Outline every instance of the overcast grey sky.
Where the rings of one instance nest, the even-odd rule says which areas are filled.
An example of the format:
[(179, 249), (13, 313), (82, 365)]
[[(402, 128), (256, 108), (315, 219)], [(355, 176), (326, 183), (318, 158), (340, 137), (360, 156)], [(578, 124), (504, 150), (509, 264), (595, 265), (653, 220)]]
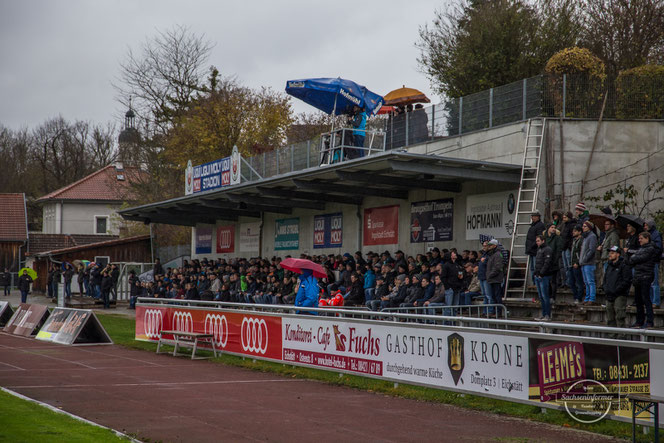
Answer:
[[(125, 56), (129, 47), (138, 49), (145, 39), (175, 25), (184, 25), (216, 44), (209, 61), (225, 75), (234, 75), (248, 87), (268, 86), (282, 91), (288, 79), (314, 77), (341, 77), (351, 79), (382, 95), (404, 84), (421, 89), (436, 103), (440, 98), (431, 96), (429, 82), (419, 70), (416, 61), (419, 52), (415, 47), (419, 26), (431, 21), (435, 10), (443, 5), (446, 0), (376, 0), (354, 1), (339, 0), (323, 2), (307, 0), (270, 1), (81, 0), (0, 0), (0, 124), (12, 128), (33, 127), (58, 114), (69, 120), (82, 119), (97, 123), (118, 122), (124, 111), (116, 101), (111, 83), (118, 75), (119, 63)], [(297, 112), (314, 110), (293, 98), (294, 107)]]

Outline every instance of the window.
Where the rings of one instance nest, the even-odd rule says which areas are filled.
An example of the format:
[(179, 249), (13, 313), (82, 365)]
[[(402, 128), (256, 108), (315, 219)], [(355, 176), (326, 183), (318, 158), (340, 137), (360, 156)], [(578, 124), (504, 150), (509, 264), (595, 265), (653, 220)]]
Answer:
[(95, 216), (95, 234), (107, 234), (108, 226), (108, 216)]
[(104, 268), (110, 261), (110, 257), (108, 256), (95, 256), (94, 258), (94, 262), (102, 268)]

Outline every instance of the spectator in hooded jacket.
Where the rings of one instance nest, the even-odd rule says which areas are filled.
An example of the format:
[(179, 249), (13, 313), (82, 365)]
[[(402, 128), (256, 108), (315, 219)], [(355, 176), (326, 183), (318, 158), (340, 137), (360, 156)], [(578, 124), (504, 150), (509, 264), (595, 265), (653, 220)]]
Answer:
[(344, 305), (351, 306), (359, 306), (364, 305), (366, 301), (362, 284), (361, 278), (359, 274), (354, 271), (351, 275), (351, 283), (350, 288), (348, 292), (344, 297)]
[(617, 246), (613, 246), (608, 252), (608, 256), (607, 267), (604, 274), (603, 286), (606, 298), (607, 325), (615, 327), (626, 327), (625, 321), (626, 315), (627, 298), (632, 281), (632, 271), (625, 259), (621, 257), (621, 249)]
[(382, 302), (388, 300), (388, 286), (385, 280), (385, 277), (381, 274), (376, 275), (376, 285), (375, 290), (372, 295), (372, 299), (366, 302), (366, 306), (373, 311), (377, 311), (380, 309)]
[(628, 259), (628, 263), (633, 267), (633, 284), (635, 292), (635, 303), (637, 311), (636, 318), (636, 322), (631, 326), (645, 328), (654, 326), (654, 315), (650, 297), (650, 289), (654, 276), (654, 265), (658, 259), (659, 252), (652, 241), (650, 233), (644, 231), (639, 234), (639, 242), (641, 247)]
[(587, 221), (582, 224), (583, 234), (583, 240), (579, 256), (579, 261), (586, 290), (586, 295), (584, 300), (584, 304), (591, 305), (595, 305), (596, 293), (595, 270), (596, 270), (595, 259), (597, 247), (597, 238), (594, 232), (594, 226), (591, 222)]
[(536, 318), (537, 321), (549, 321), (551, 318), (551, 305), (549, 297), (550, 285), (550, 280), (553, 274), (551, 269), (553, 260), (553, 255), (550, 247), (546, 245), (545, 239), (543, 235), (537, 235), (536, 242), (538, 249), (535, 264), (534, 276), (537, 289), (541, 304), (542, 312), (541, 317)]
[(538, 250), (536, 242), (536, 237), (541, 234), (545, 230), (545, 226), (541, 219), (541, 215), (538, 210), (531, 214), (531, 225), (527, 233), (525, 247), (525, 251), (529, 258), (529, 263), (530, 275), (533, 280), (535, 264), (535, 258)]
[(650, 291), (650, 296), (653, 308), (659, 308), (661, 301), (659, 281), (659, 264), (661, 260), (663, 249), (663, 245), (661, 233), (656, 229), (656, 225), (654, 219), (649, 219), (644, 224), (645, 231), (650, 233), (651, 237), (651, 241), (658, 252), (654, 266), (654, 276)]

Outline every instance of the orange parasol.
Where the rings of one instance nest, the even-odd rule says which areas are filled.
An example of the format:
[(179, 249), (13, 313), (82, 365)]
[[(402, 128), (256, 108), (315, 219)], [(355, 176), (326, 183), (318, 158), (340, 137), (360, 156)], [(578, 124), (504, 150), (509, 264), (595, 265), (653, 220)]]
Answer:
[(390, 106), (407, 105), (417, 103), (430, 103), (430, 101), (423, 92), (413, 88), (408, 88), (404, 85), (402, 88), (396, 89), (390, 92), (384, 96), (384, 104)]

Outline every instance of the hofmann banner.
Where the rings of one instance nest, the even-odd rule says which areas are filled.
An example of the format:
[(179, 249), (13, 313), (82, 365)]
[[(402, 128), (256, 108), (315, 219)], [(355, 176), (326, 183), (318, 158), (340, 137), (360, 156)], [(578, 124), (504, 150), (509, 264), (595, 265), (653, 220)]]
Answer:
[(279, 219), (275, 221), (275, 250), (295, 250), (299, 249), (299, 218), (290, 218), (288, 219)]
[(508, 191), (496, 193), (475, 195), (468, 195), (466, 202), (466, 213), (465, 220), (466, 240), (479, 240), (481, 234), (491, 236), (498, 239), (504, 239), (511, 238), (514, 227), (516, 212), (516, 199), (517, 191)]
[(313, 246), (315, 249), (326, 248), (337, 248), (342, 247), (343, 217), (343, 213), (334, 213), (315, 216), (314, 221)]
[(410, 239), (411, 243), (433, 242), (440, 241), (453, 241), (453, 219), (454, 211), (453, 198), (428, 201), (415, 202), (411, 204), (411, 232)]
[(241, 157), (237, 147), (235, 146), (230, 156), (200, 165), (192, 166), (191, 161), (188, 162), (185, 172), (185, 195), (212, 190), (241, 183)]

